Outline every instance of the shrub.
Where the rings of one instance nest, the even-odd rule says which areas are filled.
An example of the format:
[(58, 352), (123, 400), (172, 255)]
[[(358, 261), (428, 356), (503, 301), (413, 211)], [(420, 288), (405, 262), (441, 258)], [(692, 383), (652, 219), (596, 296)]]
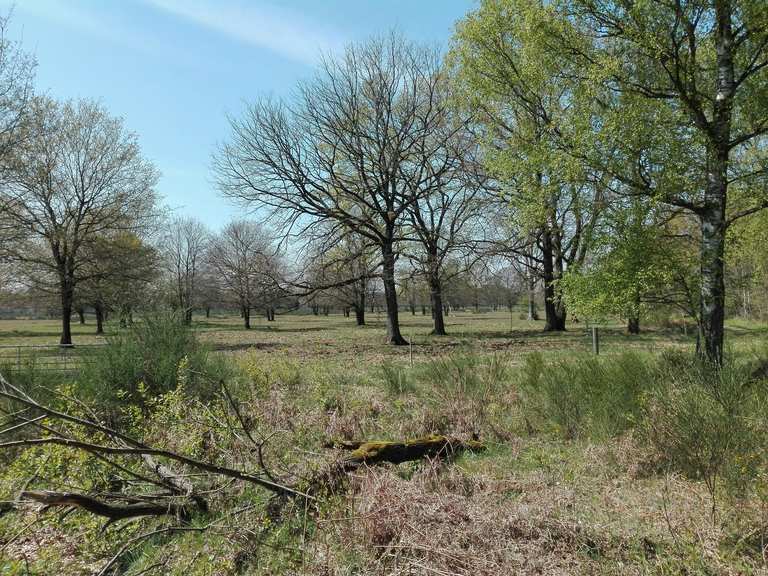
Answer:
[(110, 404), (125, 401), (135, 404), (143, 404), (147, 398), (153, 398), (175, 389), (182, 380), (187, 391), (202, 397), (210, 396), (219, 380), (226, 375), (226, 369), (222, 360), (213, 357), (196, 339), (190, 328), (184, 325), (174, 313), (159, 313), (147, 317), (136, 323), (128, 330), (109, 338), (106, 346), (96, 351), (91, 362), (87, 363), (81, 373), (79, 384), (80, 389), (93, 399)]
[(583, 356), (560, 359), (547, 363), (541, 354), (535, 353), (527, 356), (520, 384), (524, 412), (529, 421), (533, 420), (545, 427), (550, 426), (567, 438), (585, 437), (600, 438), (621, 433), (631, 425), (640, 411), (640, 397), (643, 390), (649, 383), (653, 372), (652, 362), (637, 353), (626, 353), (611, 357)]
[(404, 394), (413, 392), (415, 388), (410, 378), (408, 369), (403, 366), (394, 363), (390, 361), (385, 361), (381, 366), (379, 370), (387, 391), (392, 396), (398, 396)]
[(704, 480), (714, 502), (719, 484), (724, 483), (729, 490), (743, 490), (757, 477), (765, 463), (764, 437), (768, 429), (765, 412), (768, 407), (768, 381), (751, 377), (752, 367), (747, 363), (738, 363), (729, 357), (721, 367), (697, 361), (690, 355), (672, 354), (661, 359), (656, 379), (656, 384), (646, 400), (644, 407), (643, 429), (646, 437), (656, 453), (660, 463), (691, 478)]
[(426, 403), (430, 410), (433, 427), (429, 432), (481, 435), (485, 426), (501, 411), (508, 412), (508, 406), (504, 407), (501, 392), (508, 387), (507, 362), (500, 356), (483, 357), (470, 354), (457, 354), (440, 357), (417, 368), (416, 375), (421, 393), (425, 396)]

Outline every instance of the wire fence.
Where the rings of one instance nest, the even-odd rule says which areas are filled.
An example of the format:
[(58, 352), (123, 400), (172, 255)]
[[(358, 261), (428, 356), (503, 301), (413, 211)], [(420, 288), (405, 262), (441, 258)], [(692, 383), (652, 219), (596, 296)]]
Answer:
[(6, 372), (19, 372), (28, 370), (43, 371), (53, 371), (66, 372), (79, 370), (85, 363), (93, 361), (95, 349), (105, 346), (105, 344), (96, 344), (60, 345), (0, 345), (0, 369)]

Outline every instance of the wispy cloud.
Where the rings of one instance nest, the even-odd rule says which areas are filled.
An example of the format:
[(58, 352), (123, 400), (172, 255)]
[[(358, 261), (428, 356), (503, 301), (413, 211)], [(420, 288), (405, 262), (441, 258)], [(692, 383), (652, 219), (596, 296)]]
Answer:
[(307, 22), (297, 13), (258, 2), (245, 2), (234, 0), (144, 0), (149, 4), (157, 8), (251, 45), (267, 49), (295, 61), (311, 64), (315, 63), (321, 53), (334, 52), (340, 49), (344, 42), (341, 34), (324, 29), (316, 23)]
[(88, 8), (82, 2), (55, 0), (29, 0), (20, 5), (13, 0), (0, 0), (0, 10), (19, 12), (58, 23), (62, 28), (96, 37), (103, 41), (111, 42), (150, 54), (154, 53), (163, 47), (156, 39), (133, 29), (125, 25), (113, 14), (108, 10)]

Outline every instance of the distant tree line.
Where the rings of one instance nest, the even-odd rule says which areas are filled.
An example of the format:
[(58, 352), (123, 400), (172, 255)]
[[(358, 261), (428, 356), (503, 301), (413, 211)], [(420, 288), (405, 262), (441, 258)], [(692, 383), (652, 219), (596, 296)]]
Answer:
[(699, 354), (718, 364), (722, 359), (726, 315), (768, 316), (768, 262), (764, 251), (768, 198), (768, 14), (759, 0), (629, 4), (582, 1), (484, 0), (458, 24), (447, 53), (426, 47), (394, 33), (349, 45), (343, 53), (324, 57), (311, 77), (284, 99), (258, 98), (231, 120), (231, 135), (213, 157), (212, 170), (223, 197), (247, 207), (258, 219), (233, 221), (215, 233), (196, 220), (164, 214), (156, 194), (157, 170), (141, 155), (136, 137), (100, 105), (90, 101), (60, 102), (33, 93), (34, 60), (4, 36), (0, 44), (0, 216), (4, 291), (52, 294), (60, 301), (63, 344), (71, 343), (70, 316), (87, 306), (101, 319), (111, 313), (127, 324), (135, 310), (154, 305), (173, 306), (188, 324), (194, 311), (222, 307), (238, 310), (247, 329), (254, 309), (273, 321), (276, 312), (303, 307), (318, 314), (336, 308), (363, 325), (370, 307), (384, 309), (389, 344), (405, 345), (399, 315), (404, 310), (431, 315), (434, 335), (448, 333), (445, 317), (454, 306), (478, 309), (526, 303), (528, 319), (542, 317), (544, 330), (565, 331), (568, 320), (621, 317), (634, 334), (651, 315), (682, 315), (697, 321)]

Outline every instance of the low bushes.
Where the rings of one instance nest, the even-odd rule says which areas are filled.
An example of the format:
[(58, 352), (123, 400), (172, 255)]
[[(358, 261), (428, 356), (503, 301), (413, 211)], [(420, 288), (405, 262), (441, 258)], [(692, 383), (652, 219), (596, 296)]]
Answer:
[(227, 372), (223, 358), (211, 354), (196, 339), (192, 331), (174, 314), (165, 312), (143, 318), (127, 330), (109, 338), (106, 346), (96, 351), (92, 360), (85, 365), (78, 380), (79, 389), (96, 402), (112, 405), (121, 402), (143, 404), (146, 399), (155, 397), (175, 389), (182, 380), (189, 391), (199, 397), (208, 397), (217, 387), (217, 383)]
[(521, 392), (521, 412), (535, 429), (553, 432), (567, 439), (584, 439), (597, 440), (618, 435), (632, 427), (651, 450), (655, 464), (661, 469), (679, 472), (690, 478), (704, 481), (714, 500), (718, 487), (725, 486), (730, 492), (746, 490), (758, 478), (768, 462), (764, 440), (768, 431), (768, 380), (747, 360), (728, 358), (721, 368), (699, 361), (693, 354), (667, 353), (657, 357), (630, 352), (616, 356), (588, 356), (563, 358), (547, 361), (539, 353), (528, 356), (518, 382)]
[(768, 431), (768, 380), (754, 377), (752, 368), (748, 362), (738, 362), (731, 358), (720, 368), (698, 362), (684, 355), (676, 354), (662, 357), (658, 364), (655, 384), (645, 399), (643, 410), (643, 431), (647, 440), (654, 449), (660, 463), (691, 478), (704, 480), (713, 498), (721, 483), (731, 490), (743, 491), (756, 479), (766, 464), (765, 438)]
[(653, 363), (639, 354), (627, 353), (612, 357), (580, 356), (545, 360), (541, 354), (535, 353), (526, 357), (519, 383), (525, 417), (531, 425), (537, 428), (549, 428), (569, 439), (584, 437), (595, 439), (618, 434), (627, 429), (636, 419), (640, 411), (640, 397), (652, 379)]

